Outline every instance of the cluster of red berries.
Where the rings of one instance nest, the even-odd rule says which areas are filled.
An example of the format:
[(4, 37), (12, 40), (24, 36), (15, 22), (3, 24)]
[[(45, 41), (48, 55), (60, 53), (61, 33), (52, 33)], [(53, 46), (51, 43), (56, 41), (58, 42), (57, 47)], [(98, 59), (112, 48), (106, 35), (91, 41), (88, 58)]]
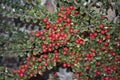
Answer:
[[(112, 44), (110, 43), (111, 39), (111, 35), (108, 33), (110, 30), (110, 28), (103, 24), (98, 24), (98, 26), (94, 29), (88, 31), (82, 32), (78, 31), (81, 29), (79, 29), (80, 26), (74, 24), (74, 20), (78, 18), (76, 16), (80, 13), (74, 9), (74, 6), (70, 6), (66, 8), (61, 7), (60, 10), (57, 15), (57, 20), (56, 18), (54, 24), (47, 18), (43, 18), (42, 20), (45, 27), (44, 26), (45, 29), (35, 33), (36, 39), (37, 39), (36, 42), (35, 50), (38, 49), (37, 57), (34, 57), (37, 55), (32, 55), (32, 57), (27, 57), (26, 60), (27, 63), (25, 65), (21, 66), (19, 70), (17, 70), (13, 71), (14, 74), (18, 72), (19, 76), (24, 77), (25, 74), (29, 75), (31, 77), (39, 73), (40, 72), (44, 72), (45, 68), (47, 68), (55, 66), (55, 65), (50, 66), (51, 64), (55, 64), (58, 62), (63, 63), (63, 67), (72, 67), (72, 69), (77, 68), (78, 68), (75, 74), (79, 80), (81, 80), (81, 78), (77, 75), (82, 76), (85, 74), (83, 72), (79, 72), (80, 68), (79, 66), (86, 71), (86, 75), (89, 71), (93, 72), (94, 76), (100, 75), (104, 73), (105, 75), (109, 75), (113, 73), (117, 70), (116, 63), (118, 63), (120, 61), (120, 57), (115, 55), (117, 55), (117, 54), (113, 49), (111, 46)], [(105, 77), (103, 77), (103, 80), (109, 80), (113, 80), (111, 76), (109, 79), (108, 79)], [(110, 62), (111, 61), (116, 61), (112, 63), (114, 64), (109, 64)], [(83, 35), (83, 33), (88, 33), (88, 35)], [(29, 71), (29, 73), (26, 73), (26, 71)], [(90, 65), (95, 65), (94, 67)], [(86, 80), (87, 80), (88, 77), (86, 77)], [(119, 45), (119, 41), (118, 43), (118, 47)], [(77, 46), (82, 45), (79, 47)], [(84, 39), (87, 38), (87, 40)], [(84, 64), (82, 63), (83, 61), (84, 63)], [(108, 64), (108, 65), (106, 64), (107, 62)], [(76, 27), (77, 27), (79, 28), (75, 28)]]
[(20, 77), (24, 77), (24, 76), (26, 69), (28, 66), (27, 64), (23, 65), (22, 65), (19, 70), (13, 70), (13, 74), (19, 74)]
[(79, 39), (76, 39), (75, 43), (78, 44), (83, 44), (83, 40), (81, 38), (77, 38)]
[[(68, 37), (69, 32), (72, 36), (73, 34), (78, 32), (78, 30), (72, 28), (71, 21), (72, 20), (68, 17), (73, 16), (74, 16), (78, 14), (78, 11), (74, 11), (74, 6), (69, 6), (71, 7), (67, 7), (66, 9), (62, 7), (60, 8), (60, 12), (58, 12), (57, 17), (58, 18), (54, 21), (56, 22), (55, 24), (51, 24), (51, 23), (47, 18), (43, 18), (42, 20), (45, 25), (45, 30), (44, 30), (37, 32), (36, 31), (36, 35), (35, 33), (36, 37), (40, 38), (44, 43), (41, 43), (42, 45), (41, 44), (42, 48), (42, 52), (49, 52), (53, 51), (53, 48), (57, 46), (60, 47), (58, 46), (64, 45), (66, 44), (70, 37), (69, 35)], [(50, 42), (46, 44), (45, 42), (46, 40)]]

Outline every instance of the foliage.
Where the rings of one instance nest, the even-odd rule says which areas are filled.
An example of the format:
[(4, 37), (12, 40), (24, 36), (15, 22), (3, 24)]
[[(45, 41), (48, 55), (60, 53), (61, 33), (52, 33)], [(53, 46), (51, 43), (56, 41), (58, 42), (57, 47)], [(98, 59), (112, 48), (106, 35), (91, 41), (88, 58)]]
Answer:
[[(105, 17), (105, 14), (96, 14), (92, 7), (94, 5), (91, 3), (86, 6), (84, 0), (83, 0), (79, 3), (78, 4), (79, 0), (75, 0), (71, 1), (67, 0), (62, 1), (58, 0), (55, 2), (57, 2), (59, 7), (57, 11), (53, 13), (46, 12), (45, 7), (46, 6), (41, 6), (38, 4), (42, 1), (38, 0), (33, 1), (31, 0), (26, 0), (25, 4), (19, 4), (18, 1), (11, 0), (9, 1), (5, 0), (1, 2), (8, 7), (11, 6), (11, 8), (3, 8), (5, 7), (0, 8), (2, 12), (0, 15), (3, 17), (16, 18), (20, 17), (20, 20), (23, 21), (35, 23), (39, 23), (39, 27), (43, 28), (41, 31), (33, 32), (29, 34), (19, 31), (19, 26), (17, 30), (13, 27), (16, 27), (13, 23), (8, 23), (3, 20), (3, 22), (1, 19), (1, 23), (0, 27), (2, 30), (4, 25), (5, 31), (8, 30), (7, 33), (12, 32), (12, 36), (5, 38), (1, 38), (0, 46), (1, 44), (2, 46), (4, 42), (3, 50), (11, 50), (9, 49), (15, 50), (17, 50), (13, 52), (19, 53), (20, 56), (24, 56), (23, 54), (27, 52), (26, 63), (19, 68), (18, 70), (14, 70), (12, 74), (16, 74), (15, 77), (22, 79), (27, 79), (38, 74), (42, 75), (45, 70), (47, 69), (51, 69), (59, 63), (63, 63), (63, 67), (70, 67), (72, 68), (72, 72), (75, 73), (75, 77), (81, 79), (85, 80), (88, 76), (93, 79), (96, 76), (100, 75), (103, 77), (111, 76), (109, 78), (113, 79), (116, 74), (120, 74), (120, 72), (116, 73), (116, 71), (119, 71), (120, 62), (120, 58), (119, 54), (120, 50), (120, 33), (119, 35), (120, 26), (117, 24), (113, 24), (109, 22), (108, 21)], [(101, 10), (103, 10), (105, 6), (101, 6)], [(106, 0), (103, 3), (109, 2)], [(24, 52), (19, 52), (19, 50), (22, 51), (26, 51)], [(0, 37), (4, 37), (5, 36), (0, 36)], [(9, 28), (5, 27), (9, 26)], [(5, 51), (2, 52), (6, 53)]]

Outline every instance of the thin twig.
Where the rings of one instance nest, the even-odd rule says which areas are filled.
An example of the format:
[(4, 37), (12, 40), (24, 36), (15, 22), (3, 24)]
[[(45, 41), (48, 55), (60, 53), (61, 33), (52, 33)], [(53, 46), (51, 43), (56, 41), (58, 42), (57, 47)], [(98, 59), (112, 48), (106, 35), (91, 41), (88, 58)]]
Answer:
[(4, 74), (6, 76), (13, 77), (13, 75), (11, 74), (9, 74), (5, 72), (0, 72), (0, 74)]
[(96, 0), (92, 0), (93, 2), (87, 6), (89, 7), (87, 8), (92, 7), (92, 5), (93, 5), (98, 1)]
[(23, 50), (0, 50), (0, 52), (22, 52), (31, 51), (33, 49), (31, 48)]
[(78, 4), (76, 0), (74, 0), (74, 2), (78, 7)]

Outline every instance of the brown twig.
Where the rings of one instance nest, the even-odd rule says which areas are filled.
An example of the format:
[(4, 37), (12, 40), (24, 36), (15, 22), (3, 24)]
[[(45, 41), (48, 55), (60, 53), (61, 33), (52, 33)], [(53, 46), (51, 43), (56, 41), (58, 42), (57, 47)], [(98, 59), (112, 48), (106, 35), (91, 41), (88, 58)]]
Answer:
[(23, 49), (19, 50), (0, 50), (0, 52), (22, 52), (31, 51), (33, 49), (31, 48), (27, 49), (21, 50)]
[(78, 7), (78, 4), (76, 0), (74, 0), (74, 2)]

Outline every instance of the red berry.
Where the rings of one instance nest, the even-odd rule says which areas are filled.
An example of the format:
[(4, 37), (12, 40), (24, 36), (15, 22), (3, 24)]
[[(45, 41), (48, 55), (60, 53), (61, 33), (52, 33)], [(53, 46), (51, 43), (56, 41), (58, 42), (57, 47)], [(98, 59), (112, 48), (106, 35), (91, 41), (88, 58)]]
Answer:
[(44, 53), (48, 51), (47, 50), (46, 48), (42, 48), (42, 52)]
[(71, 21), (68, 17), (66, 21), (67, 23), (71, 23)]
[(63, 67), (67, 67), (67, 64), (65, 63), (64, 62)]
[(90, 50), (94, 53), (96, 53), (96, 49), (94, 49)]
[(19, 73), (19, 76), (22, 77), (25, 75), (23, 73)]
[(52, 43), (53, 48), (55, 45), (55, 43)]
[(102, 63), (98, 62), (96, 64), (97, 66), (101, 66), (99, 65)]
[(68, 67), (71, 67), (71, 64), (67, 64)]
[(58, 53), (58, 51), (56, 50), (54, 50), (54, 53)]
[(105, 16), (101, 16), (101, 19), (105, 19)]
[(77, 11), (75, 11), (74, 14), (76, 15), (80, 12)]
[(55, 58), (57, 58), (58, 60), (59, 57), (56, 53)]
[(42, 58), (38, 58), (38, 62), (41, 62), (42, 60)]
[(63, 51), (63, 54), (66, 55), (68, 53), (65, 51)]
[(58, 17), (62, 17), (63, 16), (62, 13), (58, 13), (57, 15)]
[(62, 17), (64, 18), (62, 19), (67, 20), (67, 17), (65, 16)]
[(87, 70), (91, 69), (90, 68), (90, 67), (86, 65), (85, 68)]
[(49, 42), (48, 47), (52, 47), (52, 43), (50, 43)]
[(60, 46), (60, 42), (57, 42), (57, 46)]
[(29, 77), (33, 77), (33, 74), (32, 73), (28, 74), (31, 76)]
[(72, 13), (69, 11), (67, 11), (67, 14), (70, 15)]
[(38, 37), (40, 36), (40, 32), (36, 32), (35, 36), (36, 34), (36, 37)]
[(59, 59), (55, 58), (53, 60), (54, 62), (58, 62), (56, 61)]
[(29, 61), (31, 59), (28, 57), (26, 57), (26, 61)]
[(21, 69), (21, 72), (24, 73), (25, 71), (25, 69)]
[(48, 55), (46, 54), (43, 55), (44, 59), (47, 59)]
[(44, 65), (44, 66), (48, 66), (48, 65), (47, 61)]
[(48, 48), (48, 51), (51, 52), (52, 50), (52, 48)]
[(103, 46), (108, 46), (110, 44), (107, 42), (102, 43), (105, 45)]
[(64, 11), (64, 7), (60, 7), (60, 11)]
[(70, 33), (74, 33), (74, 31), (71, 27), (69, 30)]
[(102, 25), (101, 23), (99, 26), (100, 29), (103, 29), (104, 27), (103, 23)]
[(105, 38), (108, 39), (110, 38), (110, 35), (106, 35)]
[(50, 22), (48, 21), (47, 20), (46, 25), (50, 25)]
[(15, 70), (12, 71), (14, 75), (15, 74), (18, 72)]
[(76, 40), (75, 43), (78, 44), (79, 44), (79, 40)]
[(74, 6), (71, 6), (69, 7), (71, 11), (72, 10), (74, 9)]
[(109, 53), (113, 56), (115, 56), (115, 52), (111, 52)]
[(54, 77), (57, 77), (58, 76), (56, 72), (54, 73)]
[(36, 59), (36, 57), (32, 57), (32, 60), (35, 61)]
[(107, 33), (108, 31), (108, 29), (105, 29), (104, 32)]
[(47, 39), (45, 38), (47, 37), (43, 36), (41, 38), (43, 41)]
[(106, 76), (105, 77), (104, 75), (103, 80), (108, 80)]
[(53, 26), (55, 27), (52, 27), (55, 32), (57, 30), (57, 26)]
[(102, 33), (100, 34), (105, 34), (105, 31), (103, 30), (99, 31)]
[(83, 72), (78, 73), (80, 74), (80, 76), (84, 74)]
[(61, 31), (64, 30), (64, 27), (61, 26), (60, 29)]
[(35, 74), (38, 74), (38, 70), (35, 70)]
[(60, 22), (61, 21), (57, 19), (56, 22), (56, 24), (59, 24)]
[(114, 80), (114, 79), (110, 77), (110, 78), (107, 79), (109, 80)]
[(62, 49), (65, 51), (68, 51), (68, 48), (66, 47)]
[(113, 71), (116, 71), (117, 70), (116, 65), (113, 65), (112, 68)]
[(60, 17), (58, 19), (60, 22), (64, 19)]
[(42, 68), (41, 64), (38, 68), (41, 69), (42, 69)]
[(100, 39), (96, 41), (99, 43), (102, 43), (102, 40)]
[(80, 76), (79, 75), (78, 72), (75, 72), (74, 75), (76, 77)]
[(71, 9), (68, 7), (67, 6), (66, 11), (69, 11)]
[(34, 63), (35, 62), (30, 62), (30, 65), (33, 65)]
[(95, 75), (99, 75), (100, 73), (100, 71), (96, 70), (94, 70)]
[(50, 28), (50, 25), (46, 25), (45, 28), (48, 29)]
[(91, 61), (91, 57), (87, 57), (87, 60), (90, 61)]
[(25, 68), (28, 68), (29, 65), (27, 64), (25, 64)]
[(96, 31), (95, 33), (92, 34), (96, 37), (97, 35)]
[(43, 21), (45, 23), (48, 21), (47, 18), (43, 18), (42, 22)]

